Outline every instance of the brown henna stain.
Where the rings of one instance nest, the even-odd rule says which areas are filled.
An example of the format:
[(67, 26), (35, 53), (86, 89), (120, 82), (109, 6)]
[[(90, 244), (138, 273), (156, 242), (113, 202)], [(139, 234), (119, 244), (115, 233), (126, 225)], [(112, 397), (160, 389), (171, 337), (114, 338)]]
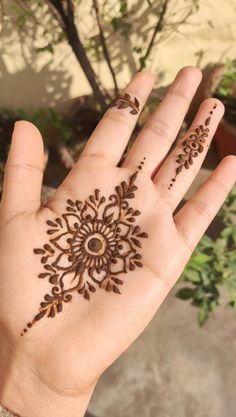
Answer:
[[(188, 138), (183, 141), (179, 146), (183, 150), (177, 157), (176, 161), (178, 165), (175, 171), (175, 177), (172, 178), (170, 183), (168, 187), (169, 191), (172, 188), (177, 177), (184, 169), (188, 169), (194, 162), (194, 158), (198, 157), (198, 155), (204, 151), (204, 147), (206, 143), (206, 139), (209, 134), (209, 126), (211, 122), (211, 117), (214, 111), (210, 111), (210, 116), (205, 119), (204, 125), (200, 125), (196, 127), (194, 131), (190, 134)], [(215, 110), (218, 104), (214, 104), (213, 110)]]
[[(40, 304), (39, 311), (23, 330), (21, 334), (23, 336), (33, 325), (44, 317), (54, 317), (63, 310), (64, 303), (72, 301), (72, 294), (81, 294), (86, 300), (90, 300), (91, 293), (95, 293), (98, 287), (110, 292), (121, 294), (119, 286), (123, 285), (123, 281), (118, 275), (143, 267), (142, 256), (139, 252), (142, 247), (141, 240), (148, 238), (148, 234), (142, 231), (139, 225), (134, 225), (141, 212), (130, 206), (130, 200), (134, 198), (137, 187), (135, 183), (139, 170), (142, 170), (145, 157), (128, 181), (122, 181), (120, 185), (115, 187), (115, 192), (106, 199), (97, 188), (84, 202), (67, 199), (66, 212), (59, 218), (47, 221), (49, 240), (42, 248), (34, 248), (34, 253), (40, 256), (44, 270), (37, 276), (41, 279), (47, 279), (52, 286), (51, 293), (44, 296), (44, 300)], [(67, 264), (59, 264), (62, 257), (67, 260)], [(65, 278), (69, 279), (69, 287), (65, 288)]]
[(135, 96), (133, 101), (132, 101), (129, 94), (127, 93), (123, 93), (125, 94), (119, 94), (111, 103), (109, 107), (117, 107), (117, 109), (122, 109), (130, 107), (131, 109), (130, 114), (134, 114), (132, 115), (138, 114), (140, 106), (140, 103), (139, 101)]

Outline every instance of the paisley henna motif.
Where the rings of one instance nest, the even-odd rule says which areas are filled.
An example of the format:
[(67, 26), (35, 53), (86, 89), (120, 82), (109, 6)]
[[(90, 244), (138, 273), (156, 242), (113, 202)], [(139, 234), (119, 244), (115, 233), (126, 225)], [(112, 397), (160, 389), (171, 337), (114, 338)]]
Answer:
[(117, 109), (122, 109), (130, 107), (131, 109), (130, 114), (134, 114), (132, 115), (138, 114), (139, 110), (140, 104), (137, 98), (135, 97), (133, 101), (131, 99), (129, 94), (127, 93), (122, 94), (119, 94), (111, 103), (109, 107), (117, 107)]
[(209, 134), (209, 130), (208, 126), (210, 125), (211, 119), (211, 115), (213, 114), (213, 110), (217, 108), (217, 104), (214, 104), (213, 108), (210, 112), (210, 116), (205, 120), (204, 125), (200, 125), (190, 134), (188, 138), (183, 141), (179, 146), (183, 150), (177, 157), (176, 161), (178, 165), (175, 171), (175, 177), (172, 178), (168, 188), (169, 189), (173, 188), (173, 183), (175, 182), (177, 177), (184, 169), (188, 169), (193, 164), (194, 160), (198, 155), (204, 151), (204, 146), (206, 146), (206, 139)]
[[(143, 232), (139, 226), (135, 225), (137, 217), (142, 213), (130, 206), (130, 200), (134, 198), (137, 187), (135, 183), (138, 173), (138, 169), (130, 178), (128, 182), (122, 181), (120, 185), (115, 187), (115, 192), (107, 200), (97, 188), (84, 202), (67, 200), (66, 212), (60, 217), (47, 221), (49, 241), (43, 247), (34, 249), (34, 253), (40, 256), (44, 270), (37, 276), (41, 279), (47, 279), (52, 286), (51, 292), (45, 296), (40, 305), (39, 312), (27, 326), (30, 329), (35, 323), (44, 317), (53, 317), (62, 312), (64, 304), (72, 301), (72, 294), (80, 294), (84, 299), (89, 300), (92, 294), (99, 288), (119, 294), (123, 280), (120, 275), (134, 270), (143, 266), (140, 251), (142, 247), (141, 239), (149, 237), (147, 233)], [(142, 169), (143, 161), (138, 168)], [(26, 327), (22, 333), (27, 331)]]

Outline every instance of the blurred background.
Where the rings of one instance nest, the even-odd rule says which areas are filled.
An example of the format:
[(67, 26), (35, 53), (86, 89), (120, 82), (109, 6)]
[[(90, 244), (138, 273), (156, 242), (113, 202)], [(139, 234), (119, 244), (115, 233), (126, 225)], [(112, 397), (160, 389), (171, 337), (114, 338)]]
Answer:
[[(179, 133), (179, 138), (184, 135), (200, 103), (204, 98), (212, 96), (222, 99), (226, 109), (225, 115), (216, 133), (211, 149), (197, 178), (185, 197), (185, 201), (204, 182), (221, 159), (228, 154), (236, 154), (236, 4), (235, 0), (169, 0), (0, 0), (0, 190), (14, 122), (20, 119), (31, 120), (41, 130), (45, 143), (45, 172), (42, 198), (44, 202), (73, 166), (89, 136), (112, 99), (125, 85), (136, 71), (146, 68), (156, 73), (156, 83), (152, 95), (141, 116), (131, 142), (145, 121), (148, 115), (158, 104), (177, 71), (185, 65), (196, 65), (203, 70), (203, 79)], [(156, 417), (235, 417), (236, 403), (236, 371), (235, 366), (236, 344), (236, 189), (234, 188), (222, 209), (199, 244), (180, 280), (146, 330), (135, 343), (101, 378), (89, 407), (89, 413), (96, 417), (127, 417), (131, 416)]]

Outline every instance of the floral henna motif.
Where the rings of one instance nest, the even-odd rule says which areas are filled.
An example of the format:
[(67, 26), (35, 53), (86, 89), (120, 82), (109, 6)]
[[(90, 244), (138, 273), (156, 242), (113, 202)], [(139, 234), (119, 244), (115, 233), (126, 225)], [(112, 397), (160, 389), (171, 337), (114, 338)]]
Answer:
[(190, 134), (188, 138), (183, 141), (179, 146), (182, 148), (182, 152), (178, 155), (176, 161), (178, 165), (175, 171), (175, 177), (172, 178), (168, 188), (169, 189), (173, 188), (173, 183), (175, 182), (177, 177), (184, 169), (188, 169), (193, 164), (194, 160), (199, 154), (203, 152), (206, 140), (209, 134), (209, 130), (208, 126), (210, 125), (211, 120), (211, 116), (216, 108), (218, 104), (214, 104), (213, 108), (210, 112), (210, 116), (205, 120), (204, 125), (200, 125)]
[(109, 107), (117, 107), (118, 109), (122, 109), (130, 107), (131, 109), (130, 114), (134, 114), (132, 115), (138, 114), (140, 106), (140, 104), (137, 98), (135, 96), (134, 101), (132, 101), (129, 94), (127, 93), (122, 94), (119, 94), (111, 103)]
[[(34, 249), (35, 254), (40, 255), (44, 270), (37, 276), (41, 279), (47, 279), (52, 286), (51, 293), (46, 294), (37, 314), (24, 330), (22, 335), (38, 321), (46, 316), (51, 318), (62, 311), (64, 303), (71, 301), (73, 292), (79, 294), (89, 301), (92, 294), (99, 288), (115, 293), (120, 294), (120, 286), (124, 283), (119, 275), (143, 266), (142, 257), (139, 252), (142, 247), (141, 239), (149, 237), (147, 233), (143, 232), (139, 226), (135, 225), (137, 217), (142, 213), (130, 206), (130, 200), (134, 198), (137, 187), (135, 183), (138, 174), (138, 169), (126, 183), (125, 181), (115, 187), (115, 192), (107, 200), (98, 189), (84, 202), (67, 199), (66, 213), (54, 220), (47, 220), (49, 241), (43, 247)], [(138, 168), (142, 170), (143, 161)]]

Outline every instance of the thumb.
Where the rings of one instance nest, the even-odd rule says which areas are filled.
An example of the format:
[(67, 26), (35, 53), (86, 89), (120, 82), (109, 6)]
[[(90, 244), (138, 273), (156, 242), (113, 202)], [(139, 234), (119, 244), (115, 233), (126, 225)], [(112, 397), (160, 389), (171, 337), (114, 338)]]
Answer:
[(43, 174), (44, 160), (44, 151), (42, 138), (40, 132), (32, 123), (25, 121), (20, 121), (15, 123), (10, 150), (5, 169), (2, 200), (2, 206), (7, 210), (10, 215), (13, 215), (23, 211), (34, 211), (38, 210), (41, 204), (41, 191)]

